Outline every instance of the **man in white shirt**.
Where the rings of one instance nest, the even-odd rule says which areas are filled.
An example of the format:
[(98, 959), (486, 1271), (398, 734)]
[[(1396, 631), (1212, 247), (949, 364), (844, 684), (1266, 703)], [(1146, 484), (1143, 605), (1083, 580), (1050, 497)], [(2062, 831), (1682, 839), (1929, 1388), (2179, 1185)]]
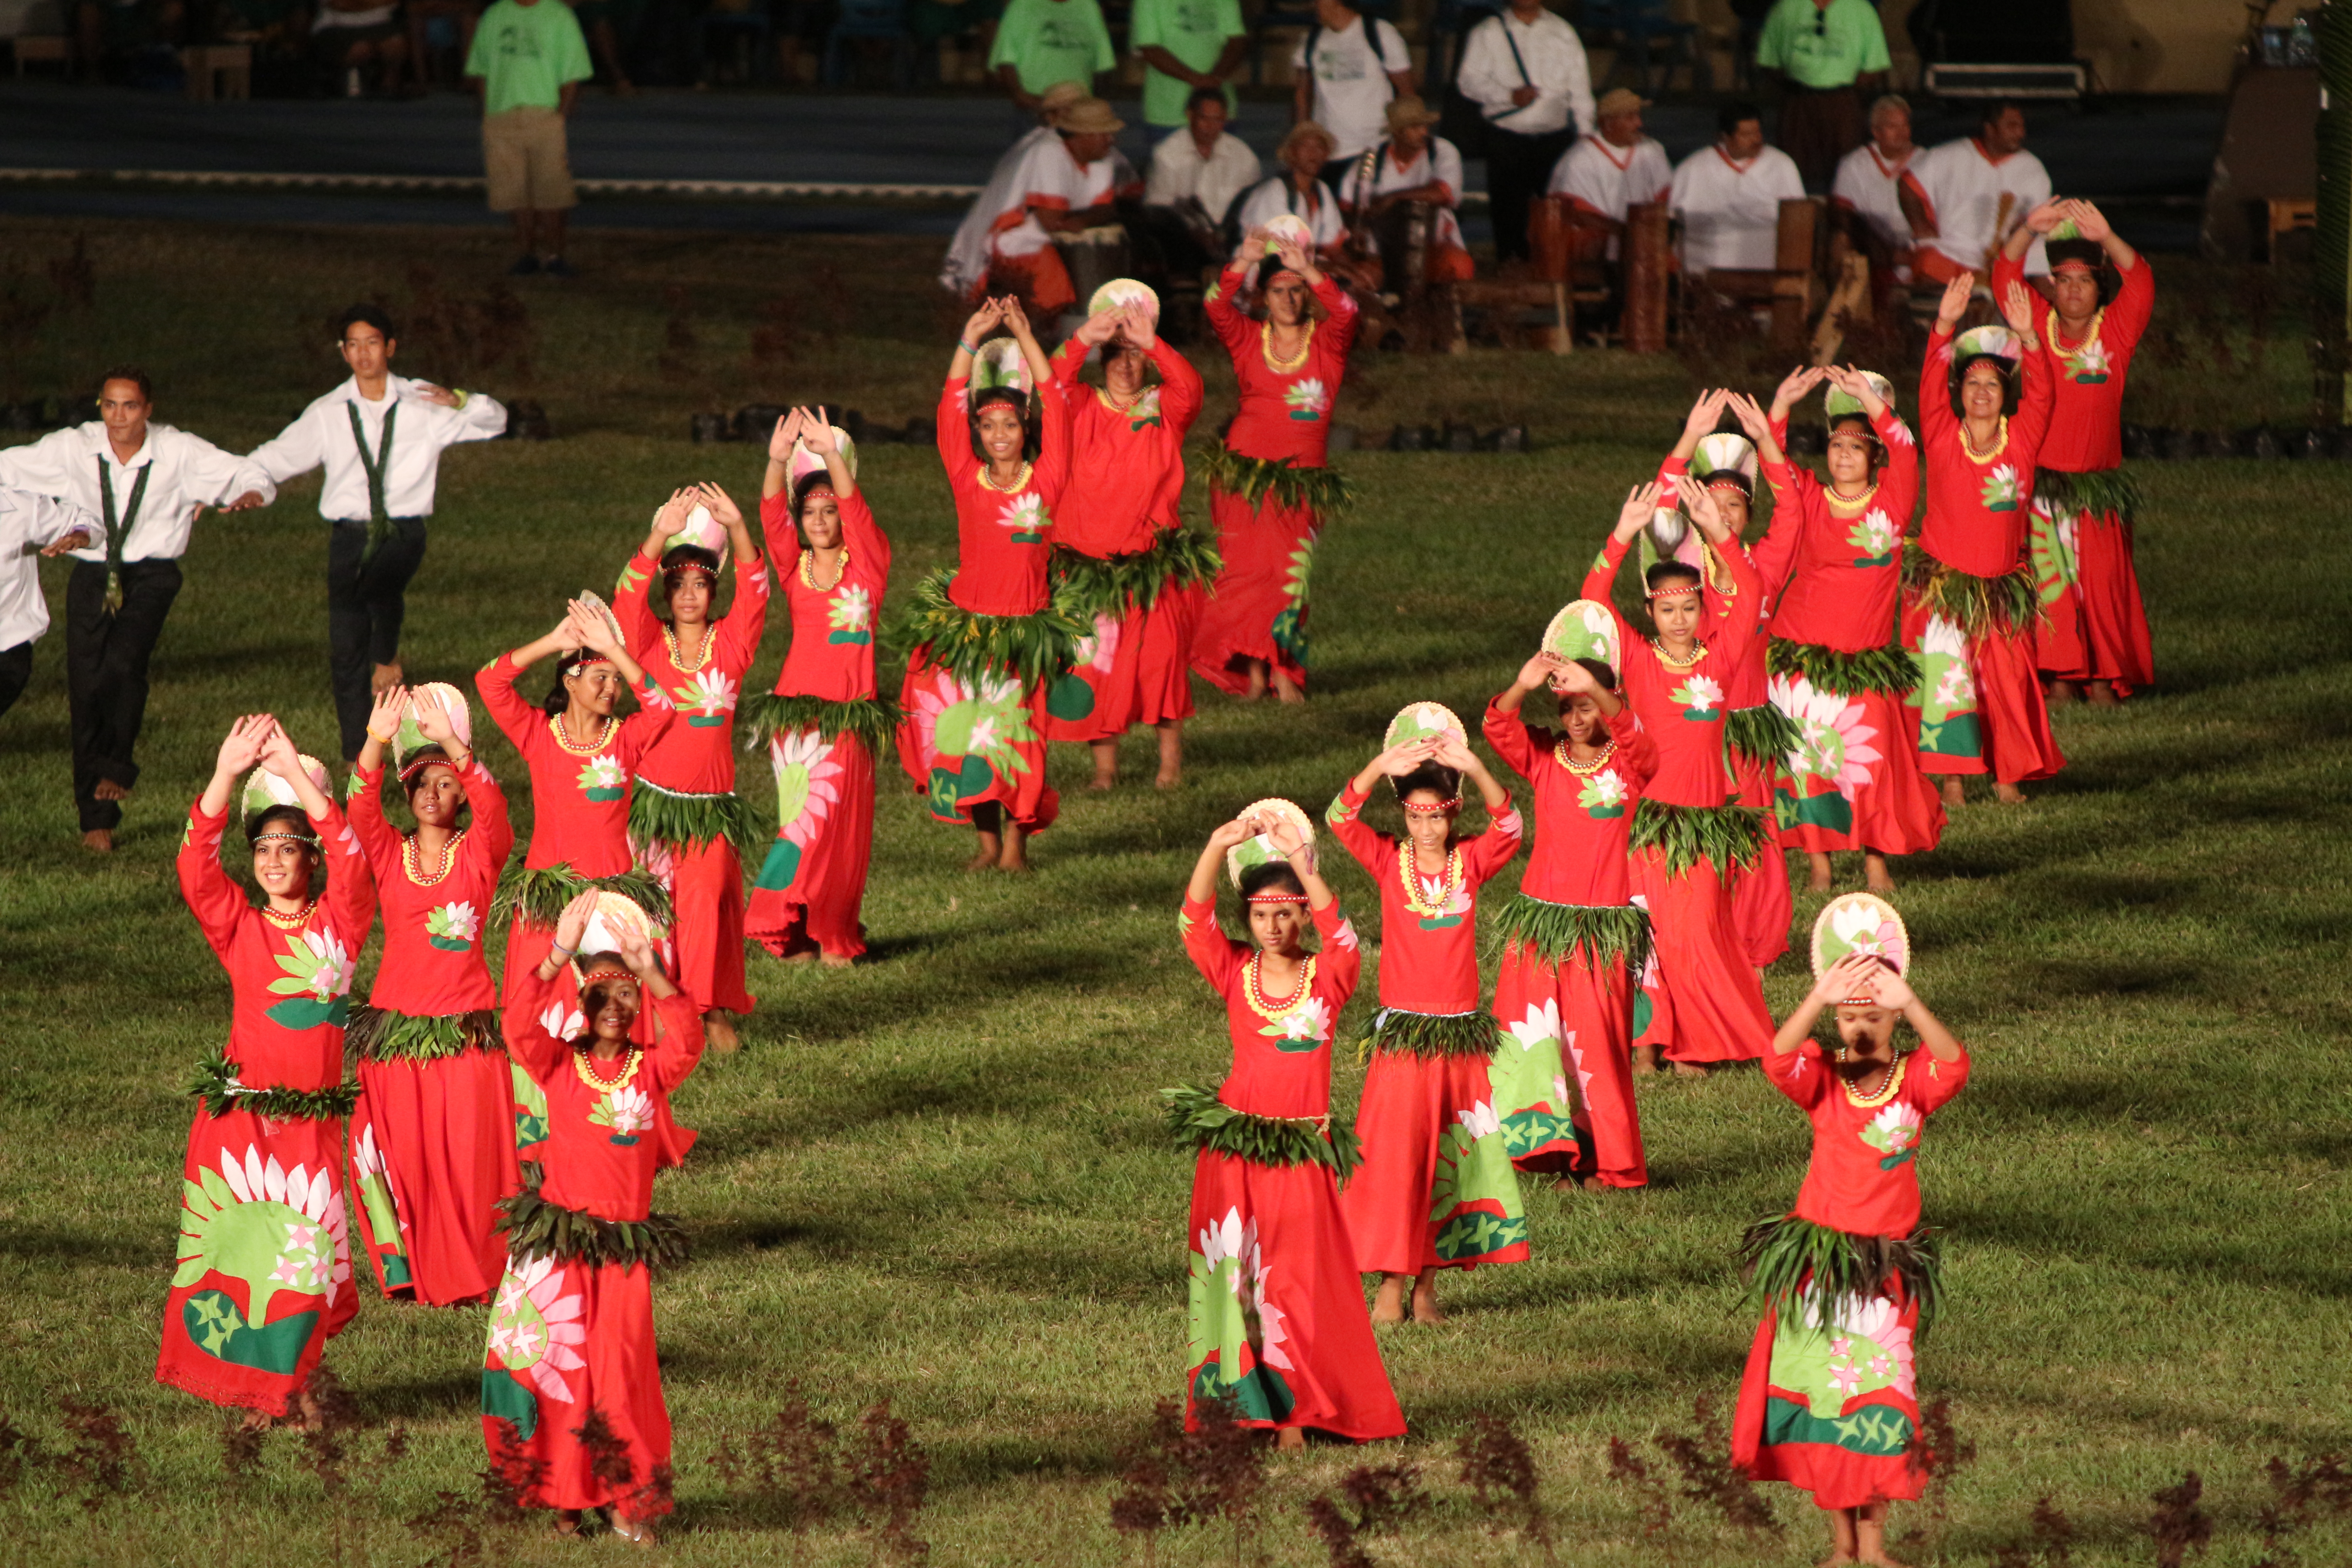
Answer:
[(1759, 110), (1752, 104), (1732, 103), (1718, 111), (1718, 141), (1691, 155), (1675, 169), (1669, 193), (1670, 211), (1682, 228), (1681, 259), (1685, 275), (1696, 279), (1714, 269), (1772, 269), (1776, 264), (1780, 203), (1805, 196), (1798, 166), (1786, 153), (1765, 144)]
[(988, 293), (1018, 295), (1033, 321), (1048, 323), (1077, 299), (1055, 237), (1116, 223), (1115, 199), (1140, 186), (1127, 161), (1113, 149), (1114, 137), (1126, 127), (1104, 100), (1087, 96), (1077, 100), (1059, 115), (1053, 137), (1033, 143), (1013, 173), (1001, 212), (991, 226), (988, 269), (982, 285)]
[(1299, 218), (1310, 231), (1318, 261), (1333, 256), (1345, 232), (1338, 198), (1319, 174), (1330, 161), (1331, 137), (1318, 123), (1309, 121), (1292, 125), (1276, 154), (1285, 172), (1262, 182), (1244, 197), (1235, 225), (1243, 237), (1234, 253), (1238, 258), (1248, 248), (1248, 235), (1286, 214)]
[[(1316, 0), (1316, 21), (1293, 54), (1294, 123), (1313, 122), (1322, 127), (1332, 143), (1331, 163), (1341, 166), (1383, 137), (1386, 104), (1393, 98), (1412, 92), (1411, 56), (1401, 34), (1388, 22), (1366, 18), (1340, 0)], [(1324, 170), (1322, 177), (1335, 187), (1345, 168), (1334, 165)]]
[(1620, 241), (1629, 207), (1666, 200), (1673, 178), (1673, 167), (1660, 142), (1644, 136), (1642, 111), (1649, 103), (1630, 89), (1615, 89), (1602, 97), (1596, 107), (1597, 130), (1577, 141), (1553, 168), (1549, 193), (1568, 197), (1578, 226), (1606, 230), (1606, 258), (1619, 259)]
[[(2053, 190), (2047, 171), (2036, 156), (2024, 149), (2028, 128), (2021, 106), (2002, 99), (1984, 105), (1977, 135), (1939, 145), (1915, 156), (1901, 183), (1906, 212), (1916, 240), (1913, 265), (1923, 276), (1946, 284), (1964, 271), (1975, 272), (1980, 280), (1990, 276), (1990, 258), (2029, 214), (2050, 200)], [(2048, 274), (2044, 244), (2037, 237), (2028, 253), (2025, 269), (2030, 277)]]
[(185, 432), (152, 422), (152, 383), (137, 367), (117, 366), (101, 375), (97, 405), (101, 418), (50, 434), (35, 443), (0, 452), (0, 485), (59, 498), (104, 524), (103, 541), (78, 548), (67, 589), (66, 644), (74, 788), (85, 846), (107, 854), (139, 773), (133, 752), (145, 711), (150, 658), (183, 580), (178, 561), (188, 546), (194, 518), (206, 505), (236, 511), (268, 504), (277, 493), (269, 482), (238, 485), (242, 459)]
[[(1908, 103), (1900, 95), (1887, 94), (1872, 104), (1869, 123), (1870, 139), (1841, 160), (1832, 186), (1832, 202), (1844, 243), (1865, 256), (1870, 266), (1874, 303), (1885, 304), (1895, 284), (1908, 285), (1912, 278), (1914, 238), (1900, 197), (1902, 180), (1916, 157)], [(1832, 257), (1832, 277), (1843, 264)]]
[(7, 711), (27, 683), (32, 665), (32, 646), (45, 632), (50, 620), (38, 577), (38, 562), (102, 540), (103, 527), (72, 503), (33, 491), (0, 487), (0, 716)]
[(1480, 23), (1468, 36), (1455, 83), (1462, 92), (1479, 105), (1484, 119), (1489, 204), (1498, 262), (1529, 258), (1528, 207), (1573, 140), (1593, 128), (1595, 115), (1586, 57), (1573, 28), (1538, 0), (1513, 0), (1509, 10)]
[[(1475, 275), (1456, 216), (1463, 182), (1461, 155), (1452, 143), (1433, 134), (1439, 117), (1415, 94), (1393, 99), (1387, 108), (1388, 138), (1350, 163), (1339, 188), (1339, 206), (1360, 251), (1369, 257), (1383, 256), (1378, 236), (1382, 229), (1397, 230), (1391, 216), (1406, 203), (1424, 203), (1433, 208), (1423, 280), (1430, 283), (1467, 281)], [(1383, 267), (1383, 293), (1399, 293), (1403, 282), (1394, 264)]]
[(315, 401), (278, 437), (247, 455), (238, 484), (254, 489), (325, 467), (319, 512), (331, 523), (327, 577), (331, 669), (345, 762), (355, 762), (364, 743), (373, 694), (404, 682), (399, 649), (406, 586), (424, 557), (441, 453), (448, 446), (502, 436), (508, 414), (496, 399), (391, 374), (397, 337), (385, 312), (362, 304), (346, 310), (339, 323), (340, 352), (353, 374), (344, 384)]
[(1224, 89), (1215, 86), (1194, 89), (1186, 104), (1186, 127), (1162, 139), (1154, 150), (1144, 195), (1144, 218), (1172, 271), (1193, 272), (1217, 258), (1222, 248), (1218, 237), (1224, 216), (1239, 196), (1260, 179), (1262, 171), (1258, 157), (1241, 140), (1226, 132), (1227, 115)]
[(1058, 120), (1071, 106), (1088, 96), (1087, 89), (1075, 81), (1051, 84), (1039, 98), (1038, 124), (1017, 139), (997, 161), (990, 178), (955, 232), (940, 280), (942, 287), (961, 297), (976, 300), (985, 287), (993, 229), (1002, 216), (1020, 208), (1018, 176), (1031, 150), (1057, 139)]

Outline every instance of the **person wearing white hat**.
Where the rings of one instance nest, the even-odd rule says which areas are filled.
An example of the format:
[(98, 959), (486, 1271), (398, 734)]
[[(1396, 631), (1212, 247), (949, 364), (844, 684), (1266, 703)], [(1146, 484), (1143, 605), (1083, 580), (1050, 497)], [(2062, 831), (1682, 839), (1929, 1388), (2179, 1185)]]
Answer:
[[(1439, 117), (1415, 94), (1394, 98), (1385, 109), (1389, 136), (1348, 163), (1339, 187), (1339, 203), (1357, 247), (1366, 256), (1381, 256), (1379, 231), (1391, 226), (1390, 215), (1404, 204), (1420, 203), (1431, 209), (1432, 226), (1423, 279), (1431, 283), (1467, 281), (1475, 274), (1455, 213), (1463, 187), (1462, 159), (1454, 145), (1433, 132)], [(1394, 266), (1387, 269), (1385, 281), (1395, 284), (1400, 275)]]
[(1455, 81), (1462, 93), (1476, 103), (1484, 119), (1488, 189), (1497, 262), (1529, 258), (1528, 207), (1573, 140), (1594, 128), (1595, 115), (1588, 60), (1575, 29), (1540, 0), (1514, 0), (1469, 31)]
[(1620, 88), (1602, 95), (1596, 107), (1596, 127), (1571, 145), (1552, 170), (1549, 194), (1567, 196), (1579, 221), (1606, 230), (1605, 258), (1617, 261), (1626, 214), (1632, 206), (1667, 200), (1674, 171), (1661, 142), (1643, 134), (1642, 112), (1650, 104), (1632, 90)]
[(991, 292), (1018, 296), (1031, 314), (1048, 321), (1077, 299), (1070, 277), (1056, 247), (1055, 237), (1116, 222), (1115, 199), (1140, 191), (1130, 164), (1114, 150), (1114, 138), (1126, 126), (1102, 100), (1088, 98), (1076, 100), (1058, 117), (1053, 141), (1034, 143), (1013, 175), (1005, 210), (992, 219), (988, 265), (982, 287)]
[[(1303, 227), (1318, 259), (1332, 259), (1345, 234), (1344, 217), (1332, 188), (1320, 176), (1332, 157), (1333, 137), (1318, 123), (1308, 121), (1290, 126), (1275, 154), (1284, 171), (1256, 184), (1243, 200), (1235, 222), (1244, 236), (1285, 217), (1297, 220)], [(1245, 238), (1235, 250), (1235, 258), (1255, 260), (1258, 252), (1252, 249)]]
[[(613, 605), (628, 642), (641, 650), (647, 677), (667, 690), (678, 717), (640, 756), (630, 809), (629, 838), (635, 858), (671, 897), (675, 979), (702, 1015), (710, 1048), (727, 1053), (739, 1046), (734, 1020), (755, 1005), (745, 986), (744, 892), (740, 849), (760, 837), (735, 787), (735, 713), (764, 631), (772, 586), (770, 568), (738, 507), (720, 487), (705, 482), (678, 491), (656, 513), (646, 540), (620, 574)], [(731, 559), (736, 591), (728, 613), (717, 614), (718, 578)], [(650, 597), (658, 578), (669, 615), (657, 617)]]
[(38, 561), (61, 555), (104, 539), (104, 526), (71, 503), (42, 493), (0, 487), (0, 715), (5, 715), (21, 694), (30, 677), (33, 644), (46, 632), (50, 620), (37, 574)]
[[(343, 1124), (353, 1097), (344, 1081), (344, 1026), (354, 965), (375, 916), (375, 891), (364, 856), (331, 795), (325, 768), (299, 752), (270, 714), (239, 717), (221, 744), (211, 778), (191, 808), (175, 862), (180, 893), (229, 981), (233, 1010), (226, 1041), (201, 1065), (183, 1168), (176, 1262), (163, 1306), (156, 1381), (244, 1413), (248, 1432), (309, 1405), (306, 1387), (328, 1341), (349, 1325), (358, 1309), (349, 1240)], [(225, 871), (223, 844), (233, 798), (240, 799), (257, 898)]]
[(1086, 87), (1065, 80), (1050, 86), (1038, 98), (1035, 126), (1024, 133), (998, 158), (986, 183), (955, 231), (940, 279), (940, 286), (960, 296), (973, 296), (985, 286), (992, 237), (1001, 218), (1022, 210), (1020, 176), (1034, 148), (1058, 141), (1058, 121), (1069, 107), (1088, 96)]
[(1776, 265), (1780, 203), (1805, 197), (1802, 177), (1789, 154), (1765, 143), (1760, 112), (1753, 104), (1731, 103), (1717, 110), (1718, 140), (1691, 154), (1675, 171), (1668, 198), (1672, 214), (1682, 227), (1681, 259), (1686, 277), (1701, 278), (1711, 269), (1769, 269)]

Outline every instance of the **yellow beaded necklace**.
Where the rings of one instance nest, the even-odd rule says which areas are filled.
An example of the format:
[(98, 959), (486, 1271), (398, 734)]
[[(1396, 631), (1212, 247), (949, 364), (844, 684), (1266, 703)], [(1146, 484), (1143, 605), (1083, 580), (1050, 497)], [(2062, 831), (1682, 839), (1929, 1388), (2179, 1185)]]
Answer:
[(1265, 998), (1262, 986), (1262, 970), (1264, 952), (1254, 953), (1244, 972), (1245, 1001), (1254, 1012), (1271, 1022), (1282, 1022), (1312, 994), (1319, 955), (1307, 955), (1302, 967), (1297, 985), (1290, 996), (1277, 1003)]
[(2008, 437), (2008, 418), (2004, 414), (2000, 420), (1997, 439), (1990, 449), (1982, 452), (1978, 451), (1970, 441), (1967, 424), (1963, 421), (1958, 427), (1959, 440), (1965, 455), (1970, 462), (1980, 465), (1990, 461), (2005, 449)]
[(851, 553), (845, 544), (840, 548), (838, 567), (833, 584), (819, 584), (814, 578), (814, 550), (803, 548), (800, 560), (800, 577), (804, 585), (816, 592), (828, 593), (839, 586), (845, 576), (851, 562)]
[(1851, 1080), (1845, 1080), (1843, 1087), (1849, 1103), (1859, 1109), (1874, 1109), (1883, 1106), (1892, 1100), (1903, 1082), (1908, 1058), (1898, 1057), (1887, 1070), (1881, 1087), (1867, 1096), (1856, 1092)]
[(1415, 915), (1432, 917), (1443, 916), (1465, 880), (1463, 852), (1458, 845), (1449, 848), (1439, 883), (1439, 891), (1433, 902), (1424, 900), (1413, 847), (1409, 840), (1399, 843), (1399, 867), (1407, 909)]
[(1034, 465), (1024, 460), (1013, 481), (1008, 485), (998, 485), (993, 478), (992, 467), (982, 467), (979, 471), (979, 481), (984, 489), (1006, 494), (1015, 494), (1026, 489), (1032, 479)]
[(644, 1054), (642, 1047), (632, 1046), (625, 1058), (624, 1068), (617, 1078), (609, 1079), (602, 1078), (592, 1066), (593, 1051), (585, 1047), (575, 1047), (573, 1060), (575, 1070), (581, 1080), (593, 1089), (606, 1092), (626, 1086), (635, 1076), (641, 1065)]
[(445, 845), (439, 870), (428, 876), (422, 871), (421, 851), (414, 834), (404, 836), (403, 841), (404, 869), (409, 880), (417, 887), (433, 887), (446, 879), (454, 868), (457, 855), (468, 829), (459, 829)]
[(1286, 360), (1277, 357), (1272, 346), (1273, 324), (1270, 321), (1262, 324), (1261, 332), (1263, 358), (1268, 368), (1279, 374), (1291, 374), (1304, 368), (1310, 356), (1316, 323), (1311, 320), (1305, 324), (1299, 349), (1295, 357)]
[(696, 660), (690, 665), (683, 660), (674, 626), (664, 622), (662, 630), (669, 662), (681, 673), (688, 674), (698, 672), (709, 663), (715, 650), (715, 629), (707, 623)]
[(1709, 650), (1706, 644), (1695, 644), (1692, 655), (1685, 660), (1677, 660), (1667, 653), (1662, 644), (1653, 641), (1651, 647), (1659, 663), (1668, 670), (1677, 673), (1686, 673), (1696, 667), (1706, 656)]
[(604, 719), (599, 735), (593, 742), (583, 745), (572, 742), (564, 725), (562, 714), (550, 715), (548, 721), (550, 731), (559, 746), (569, 753), (585, 756), (602, 752), (610, 742), (620, 722), (618, 719), (609, 716)]
[(1570, 773), (1580, 777), (1588, 777), (1598, 772), (1613, 758), (1616, 743), (1612, 736), (1604, 745), (1597, 757), (1590, 763), (1580, 763), (1574, 760), (1570, 741), (1564, 737), (1555, 744), (1555, 755), (1559, 763)]
[(290, 914), (282, 913), (265, 904), (261, 906), (261, 911), (267, 919), (282, 929), (290, 930), (298, 929), (306, 924), (318, 907), (321, 896), (314, 894), (299, 911)]
[(1823, 492), (1828, 505), (1833, 511), (1854, 512), (1865, 509), (1874, 499), (1880, 488), (1879, 482), (1874, 479), (1860, 497), (1847, 498), (1837, 491), (1833, 486), (1824, 486)]

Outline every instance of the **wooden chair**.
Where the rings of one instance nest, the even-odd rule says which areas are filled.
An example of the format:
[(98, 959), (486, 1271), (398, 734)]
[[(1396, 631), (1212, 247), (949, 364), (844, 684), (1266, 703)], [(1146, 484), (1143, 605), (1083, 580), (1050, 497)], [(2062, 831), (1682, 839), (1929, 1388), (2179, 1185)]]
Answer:
[(2315, 199), (2269, 198), (2266, 203), (2267, 212), (2266, 260), (2274, 267), (2278, 259), (2280, 237), (2293, 231), (2315, 228)]
[[(1818, 302), (1820, 286), (1813, 263), (1822, 208), (1813, 198), (1791, 198), (1780, 203), (1774, 267), (1768, 269), (1710, 269), (1702, 285), (1736, 304), (1769, 308), (1770, 314), (1769, 341), (1777, 351), (1793, 352), (1804, 347), (1805, 327)], [(1695, 303), (1686, 287), (1685, 310)]]

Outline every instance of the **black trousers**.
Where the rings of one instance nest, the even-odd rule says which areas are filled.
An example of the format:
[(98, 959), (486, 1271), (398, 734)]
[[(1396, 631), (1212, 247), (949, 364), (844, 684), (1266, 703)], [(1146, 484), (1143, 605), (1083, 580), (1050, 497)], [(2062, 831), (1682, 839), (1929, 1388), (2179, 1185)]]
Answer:
[(362, 563), (369, 530), (367, 523), (339, 521), (330, 531), (327, 579), (331, 668), (343, 759), (356, 761), (365, 743), (367, 721), (373, 708), (373, 666), (396, 661), (404, 612), (404, 590), (422, 563), (426, 548), (426, 521), (413, 517), (390, 519), (391, 532), (363, 568)]
[(1530, 202), (1548, 189), (1552, 171), (1577, 136), (1573, 126), (1540, 135), (1522, 135), (1490, 123), (1486, 130), (1487, 181), (1491, 216), (1497, 261), (1532, 258), (1528, 229)]
[(120, 567), (123, 602), (112, 616), (104, 612), (107, 568), (102, 563), (77, 562), (68, 581), (66, 608), (66, 650), (74, 787), (81, 830), (113, 829), (122, 821), (121, 803), (99, 799), (94, 792), (101, 781), (133, 788), (140, 773), (133, 754), (148, 697), (150, 658), (184, 578), (176, 560), (126, 562)]
[(20, 695), (28, 681), (32, 667), (33, 644), (30, 640), (0, 650), (0, 715), (5, 715)]

